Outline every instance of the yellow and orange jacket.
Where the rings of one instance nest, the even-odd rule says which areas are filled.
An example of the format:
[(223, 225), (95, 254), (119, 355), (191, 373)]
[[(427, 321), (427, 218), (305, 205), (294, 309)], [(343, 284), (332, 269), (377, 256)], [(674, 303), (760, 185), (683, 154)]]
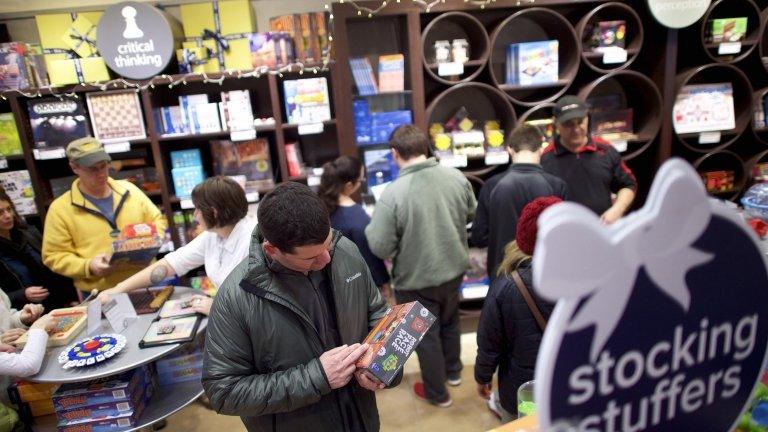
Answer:
[(74, 181), (70, 190), (52, 202), (46, 215), (42, 251), (42, 257), (45, 264), (55, 272), (73, 279), (75, 285), (79, 290), (89, 292), (94, 289), (103, 290), (110, 288), (140, 270), (143, 267), (125, 265), (115, 268), (113, 272), (103, 277), (98, 277), (91, 274), (89, 266), (90, 259), (101, 253), (111, 255), (114, 237), (110, 233), (120, 231), (126, 225), (138, 223), (154, 223), (161, 236), (165, 231), (167, 222), (153, 202), (136, 186), (127, 181), (108, 178), (108, 185), (113, 191), (113, 206), (115, 213), (115, 225), (83, 196), (79, 188), (79, 179)]

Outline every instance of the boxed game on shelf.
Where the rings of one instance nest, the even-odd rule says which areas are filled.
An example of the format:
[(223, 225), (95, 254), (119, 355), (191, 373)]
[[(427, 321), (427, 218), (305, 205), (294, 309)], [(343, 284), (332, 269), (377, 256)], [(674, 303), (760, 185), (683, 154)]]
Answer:
[(554, 120), (551, 118), (547, 118), (543, 119), (539, 119), (529, 120), (523, 123), (537, 127), (542, 135), (542, 147), (545, 147), (549, 145), (549, 143), (553, 141), (555, 136), (555, 129)]
[(268, 140), (263, 138), (235, 142), (228, 140), (211, 141), (212, 152), (214, 164), (214, 173), (218, 175), (234, 176), (239, 175), (244, 175), (246, 179), (245, 192), (250, 192), (271, 190), (274, 186), (274, 181), (270, 158)]
[(594, 24), (591, 32), (587, 33), (589, 38), (583, 43), (593, 51), (598, 52), (602, 52), (608, 49), (622, 48), (626, 48), (626, 22), (622, 20), (616, 20), (612, 21), (601, 21)]
[(289, 177), (297, 177), (301, 176), (304, 170), (304, 164), (299, 145), (296, 141), (291, 143), (286, 143), (285, 146), (286, 159)]
[(559, 42), (555, 40), (516, 43), (508, 46), (507, 55), (506, 84), (524, 86), (531, 85), (556, 83), (559, 78)]
[(0, 91), (7, 90), (15, 90), (24, 89), (32, 86), (31, 71), (28, 64), (25, 59), (29, 49), (26, 44), (19, 42), (7, 42), (5, 43), (0, 43)]
[(717, 171), (707, 171), (699, 173), (705, 185), (706, 190), (711, 193), (731, 192), (734, 188), (735, 173), (731, 170), (719, 170)]
[(591, 113), (590, 130), (593, 135), (599, 136), (607, 140), (625, 140), (636, 139), (637, 135), (633, 133), (633, 109), (630, 108)]
[(272, 32), (261, 32), (251, 34), (249, 39), (252, 65), (254, 69), (265, 67), (268, 68), (275, 68), (291, 64), (295, 58), (292, 36), (287, 32)]
[(0, 155), (5, 157), (10, 156), (22, 155), (22, 147), (18, 131), (14, 117), (12, 113), (0, 113)]
[(158, 133), (163, 136), (167, 136), (182, 135), (190, 133), (180, 106), (168, 106), (155, 109), (156, 125), (159, 126)]
[(184, 150), (172, 151), (170, 154), (172, 179), (176, 196), (180, 198), (183, 197), (189, 197), (193, 188), (205, 179), (205, 175), (202, 164), (202, 157), (199, 149)]
[(192, 381), (200, 381), (202, 374), (203, 355), (200, 343), (193, 343), (185, 345), (182, 349), (169, 356), (156, 361), (155, 365), (157, 372), (158, 384), (161, 386)]
[(216, 132), (221, 131), (220, 116), (219, 108), (217, 103), (209, 103), (208, 94), (195, 94), (191, 95), (185, 95), (179, 96), (179, 103), (182, 121), (188, 133), (197, 134)]
[(367, 57), (363, 57), (359, 58), (350, 58), (349, 62), (352, 73), (357, 89), (358, 95), (363, 96), (368, 96), (378, 93), (378, 86), (372, 65)]
[(398, 127), (412, 122), (412, 112), (409, 110), (385, 111), (379, 112), (371, 112), (369, 102), (364, 99), (355, 99), (353, 102), (353, 110), (355, 133), (355, 138), (358, 145), (368, 145), (388, 142), (391, 133)]
[(405, 63), (403, 54), (392, 54), (388, 55), (383, 55), (379, 57), (378, 92), (401, 92), (404, 90), (405, 74)]
[(732, 18), (721, 18), (709, 20), (708, 28), (707, 41), (711, 43), (738, 42), (743, 40), (746, 35), (748, 27), (748, 17), (734, 17)]
[(735, 115), (732, 84), (730, 82), (720, 83), (689, 85), (683, 87), (678, 94), (673, 109), (673, 123), (676, 134), (695, 133), (735, 129)]
[(768, 180), (768, 163), (764, 162), (759, 162), (754, 165), (752, 169), (751, 176), (754, 180), (759, 181), (764, 181)]
[(94, 135), (97, 139), (103, 142), (116, 141), (127, 141), (146, 138), (146, 135), (138, 93), (132, 90), (120, 90), (108, 92), (87, 93), (86, 98)]
[(324, 77), (311, 78), (287, 80), (283, 81), (285, 107), (287, 123), (293, 123), (297, 124), (322, 122), (331, 119), (330, 101), (329, 96), (327, 79)]
[(254, 125), (254, 117), (251, 103), (250, 90), (234, 90), (221, 92), (220, 112), (223, 124), (228, 131), (239, 131), (253, 129)]
[(363, 159), (365, 166), (366, 178), (368, 187), (384, 184), (393, 181), (398, 175), (399, 169), (392, 156), (391, 149), (366, 149), (363, 153)]
[(35, 149), (59, 147), (64, 148), (70, 142), (76, 139), (90, 135), (90, 130), (82, 100), (78, 98), (65, 96), (57, 97), (44, 97), (28, 100), (27, 103)]
[(35, 192), (33, 188), (30, 176), (28, 170), (19, 170), (0, 173), (0, 184), (4, 189), (13, 202), (17, 212), (23, 216), (37, 214), (37, 207), (35, 203)]
[(308, 13), (285, 15), (270, 18), (270, 30), (278, 32), (287, 32), (293, 39), (294, 51), (296, 60), (306, 63), (318, 62), (322, 61), (323, 55), (328, 53), (330, 46), (328, 36), (328, 18), (326, 14), (321, 12)]

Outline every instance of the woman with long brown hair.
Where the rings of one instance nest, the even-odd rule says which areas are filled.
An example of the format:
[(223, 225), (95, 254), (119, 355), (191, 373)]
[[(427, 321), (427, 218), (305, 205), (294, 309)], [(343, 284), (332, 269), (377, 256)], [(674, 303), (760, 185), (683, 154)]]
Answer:
[(386, 299), (390, 297), (389, 275), (383, 261), (377, 257), (371, 252), (364, 232), (366, 227), (370, 222), (370, 218), (361, 205), (354, 201), (352, 197), (359, 189), (364, 179), (364, 169), (360, 160), (351, 156), (342, 156), (324, 165), (318, 193), (330, 213), (331, 226), (339, 231), (357, 245), (371, 272), (372, 277)]
[(48, 310), (65, 307), (79, 300), (71, 279), (57, 274), (44, 265), (41, 258), (42, 236), (36, 228), (28, 225), (18, 213), (13, 202), (4, 189), (0, 188), (0, 286), (10, 299), (12, 308), (21, 309), (27, 303), (40, 303)]

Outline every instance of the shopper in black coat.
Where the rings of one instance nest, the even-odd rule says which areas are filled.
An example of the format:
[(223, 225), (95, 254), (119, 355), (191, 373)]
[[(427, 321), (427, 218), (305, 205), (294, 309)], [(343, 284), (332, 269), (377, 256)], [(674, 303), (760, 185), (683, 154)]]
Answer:
[(478, 351), (475, 366), (475, 376), (480, 396), (486, 399), (491, 398), (492, 376), (498, 367), (499, 397), (502, 410), (497, 410), (490, 404), (491, 409), (500, 413), (503, 422), (509, 422), (517, 416), (517, 391), (520, 385), (533, 379), (536, 360), (542, 337), (542, 332), (511, 274), (516, 270), (527, 287), (544, 318), (548, 319), (552, 312), (554, 305), (543, 300), (536, 294), (532, 281), (531, 257), (535, 245), (536, 231), (536, 222), (540, 213), (549, 206), (561, 201), (558, 197), (540, 197), (525, 206), (518, 221), (515, 241), (507, 244), (504, 259), (499, 268), (498, 276), (492, 284), (485, 300), (478, 327), (477, 336)]
[(54, 273), (43, 264), (41, 257), (42, 236), (36, 228), (27, 225), (17, 212), (12, 201), (4, 190), (0, 187), (0, 286), (10, 299), (12, 307), (20, 310), (26, 303), (40, 303), (48, 310), (69, 306), (78, 300), (77, 293), (70, 279)]

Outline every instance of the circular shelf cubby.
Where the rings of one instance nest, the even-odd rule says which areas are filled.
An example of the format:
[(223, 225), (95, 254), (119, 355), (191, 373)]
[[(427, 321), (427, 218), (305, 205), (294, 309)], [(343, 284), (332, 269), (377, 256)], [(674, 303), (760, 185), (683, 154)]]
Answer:
[[(544, 102), (552, 101), (564, 94), (574, 79), (579, 69), (581, 46), (575, 30), (568, 20), (560, 14), (552, 10), (540, 7), (533, 7), (518, 11), (501, 22), (492, 33), (489, 64), (491, 81), (515, 103), (524, 106), (534, 106)], [(507, 59), (508, 47), (512, 44), (558, 40), (558, 78), (556, 82), (535, 83), (522, 85), (517, 83), (511, 84), (507, 82)]]
[[(764, 22), (763, 16), (760, 10), (753, 0), (714, 0), (701, 20), (700, 36), (702, 45), (707, 55), (714, 61), (724, 63), (735, 63), (747, 57), (755, 48), (758, 44), (762, 45)], [(747, 27), (743, 38), (740, 42), (740, 50), (736, 52), (719, 54), (722, 42), (731, 42), (726, 40), (716, 42), (709, 39), (713, 19), (747, 17)]]
[(700, 173), (718, 171), (732, 171), (734, 178), (732, 189), (721, 191), (708, 191), (709, 194), (722, 199), (729, 200), (734, 200), (738, 197), (745, 185), (747, 176), (745, 165), (739, 156), (732, 152), (725, 150), (721, 150), (708, 153), (695, 160), (692, 164), (695, 169)]
[[(768, 123), (766, 123), (767, 118), (763, 121), (763, 125), (756, 124), (755, 118), (750, 123), (752, 127), (752, 130), (757, 140), (764, 144), (768, 145)], [(758, 109), (761, 109), (765, 117), (764, 102), (765, 97), (768, 96), (768, 87), (755, 91), (753, 95), (754, 107), (756, 113)]]
[[(602, 4), (585, 15), (577, 24), (576, 31), (582, 41), (582, 57), (587, 66), (597, 72), (602, 73), (625, 69), (636, 59), (643, 45), (644, 32), (641, 18), (634, 9), (624, 3), (611, 2)], [(608, 59), (598, 48), (600, 37), (601, 39), (600, 22), (624, 21), (624, 30), (625, 48), (627, 56), (625, 61), (607, 64), (603, 61)]]
[(761, 62), (766, 70), (768, 72), (768, 7), (762, 11), (761, 16), (762, 21), (763, 25), (759, 38), (758, 47), (758, 53), (760, 57)]
[[(697, 142), (701, 136), (700, 132), (678, 133), (675, 128), (675, 133), (682, 144), (693, 152), (706, 153), (723, 149), (729, 146), (742, 134), (753, 118), (753, 88), (746, 74), (734, 65), (718, 63), (695, 67), (682, 72), (676, 76), (676, 100), (684, 87), (695, 85), (716, 85), (730, 82), (733, 92), (732, 96), (734, 108), (735, 125), (734, 129), (715, 131), (720, 133), (721, 139), (719, 143), (709, 144), (701, 144)], [(677, 108), (673, 108), (672, 121), (674, 127)], [(693, 105), (694, 114), (701, 110)], [(678, 99), (674, 104), (678, 106)], [(708, 103), (704, 99), (701, 103)]]
[[(748, 160), (745, 164), (745, 170), (749, 183), (751, 183), (756, 180), (753, 169), (759, 164), (764, 163), (768, 163), (768, 150), (763, 150)], [(766, 179), (762, 178), (758, 181), (765, 181)]]
[[(436, 123), (444, 124), (448, 120), (455, 115), (458, 110), (465, 108), (470, 118), (478, 123), (489, 120), (499, 120), (500, 127), (504, 132), (506, 140), (517, 123), (516, 114), (511, 104), (505, 95), (499, 90), (487, 84), (474, 82), (458, 83), (447, 89), (430, 102), (426, 109), (425, 116), (429, 125)], [(481, 168), (476, 172), (478, 176), (486, 174), (496, 168), (495, 166), (487, 167), (483, 162), (479, 166), (471, 165), (470, 169)]]
[[(440, 15), (427, 24), (422, 33), (423, 54), (423, 64), (428, 75), (436, 81), (447, 85), (451, 85), (472, 80), (481, 73), (488, 61), (490, 44), (489, 36), (482, 23), (472, 15), (462, 12), (448, 12)], [(469, 60), (463, 63), (464, 73), (457, 76), (440, 76), (438, 73), (440, 66), (436, 58), (435, 41), (445, 40), (450, 43), (457, 39), (465, 39), (468, 43), (468, 51)]]
[[(632, 109), (632, 128), (634, 136), (620, 141), (626, 141), (627, 149), (622, 152), (622, 158), (626, 160), (634, 158), (646, 150), (658, 135), (662, 122), (663, 104), (661, 94), (654, 82), (641, 73), (627, 70), (609, 73), (588, 84), (580, 90), (579, 96), (589, 103), (601, 99), (611, 101), (611, 105), (618, 102), (618, 106), (607, 107), (608, 110), (625, 109)], [(590, 121), (595, 122), (596, 110), (593, 106)], [(590, 124), (591, 128), (597, 125)]]

